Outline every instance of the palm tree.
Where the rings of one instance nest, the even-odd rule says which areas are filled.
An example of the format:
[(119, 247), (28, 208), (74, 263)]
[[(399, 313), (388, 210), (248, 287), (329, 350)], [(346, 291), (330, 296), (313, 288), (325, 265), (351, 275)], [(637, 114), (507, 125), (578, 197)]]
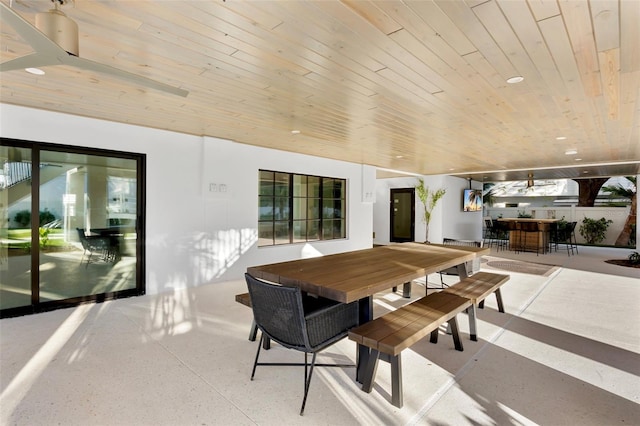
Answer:
[(610, 193), (614, 196), (631, 199), (631, 208), (624, 226), (615, 243), (616, 246), (629, 246), (632, 240), (631, 238), (636, 226), (637, 198), (637, 184), (635, 176), (626, 176), (625, 178), (633, 183), (633, 187), (629, 188), (626, 188), (619, 184), (612, 186), (603, 186), (602, 189)]

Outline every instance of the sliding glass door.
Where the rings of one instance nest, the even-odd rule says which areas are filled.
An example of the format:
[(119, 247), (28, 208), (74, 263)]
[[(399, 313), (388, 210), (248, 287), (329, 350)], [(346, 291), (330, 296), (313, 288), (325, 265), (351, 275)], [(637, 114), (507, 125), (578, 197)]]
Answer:
[(31, 224), (31, 175), (32, 149), (16, 146), (0, 146), (0, 163), (2, 167), (0, 178), (0, 217), (2, 221), (2, 226), (0, 232), (0, 309), (4, 309), (28, 306), (32, 304), (32, 266), (31, 247), (32, 243)]
[[(144, 216), (144, 155), (82, 149), (34, 143), (30, 149), (8, 146), (13, 141), (3, 140), (2, 161), (5, 179), (0, 194), (3, 203), (2, 256), (3, 261), (0, 279), (0, 313), (4, 316), (34, 312), (91, 301), (98, 301), (144, 293), (143, 267), (144, 227), (141, 220)], [(22, 168), (26, 169), (22, 181), (13, 175)]]

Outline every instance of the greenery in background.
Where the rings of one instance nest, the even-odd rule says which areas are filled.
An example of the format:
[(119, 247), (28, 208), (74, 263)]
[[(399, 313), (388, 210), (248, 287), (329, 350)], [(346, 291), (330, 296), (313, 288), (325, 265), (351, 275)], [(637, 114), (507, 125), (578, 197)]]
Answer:
[(415, 188), (418, 196), (424, 207), (424, 213), (423, 220), (426, 225), (426, 241), (428, 242), (429, 225), (431, 218), (431, 214), (437, 203), (446, 193), (446, 189), (442, 188), (435, 191), (431, 191), (422, 178), (418, 178), (418, 183)]
[(597, 244), (603, 241), (606, 235), (606, 231), (608, 227), (614, 221), (610, 220), (606, 220), (604, 217), (600, 219), (593, 219), (584, 217), (582, 224), (579, 229), (579, 233), (585, 240), (587, 244)]
[[(31, 217), (31, 212), (28, 210), (21, 210), (14, 215), (14, 221), (20, 226), (18, 227), (26, 228), (30, 227)], [(39, 225), (41, 226), (45, 224), (53, 221), (56, 219), (54, 214), (50, 212), (46, 207), (44, 210), (39, 212)]]
[(568, 223), (565, 218), (565, 216), (561, 216), (563, 217), (557, 221), (557, 228), (559, 229), (563, 229), (567, 227)]
[[(31, 243), (31, 229), (10, 229), (7, 233), (7, 246), (11, 249), (23, 249), (28, 252), (30, 251)], [(65, 247), (68, 245), (62, 237), (65, 232), (61, 229), (39, 228), (40, 242), (41, 248)], [(61, 236), (58, 238), (50, 238), (54, 236)], [(43, 236), (47, 240), (43, 242)]]
[(39, 227), (39, 236), (40, 236), (39, 240), (40, 246), (41, 248), (45, 248), (49, 242), (49, 235), (52, 229)]
[(483, 186), (483, 206), (485, 206), (489, 207), (493, 205), (495, 199), (494, 195), (495, 183), (484, 183)]
[(525, 212), (527, 211), (522, 211), (522, 212), (518, 210), (518, 218), (532, 218), (532, 215), (527, 213)]

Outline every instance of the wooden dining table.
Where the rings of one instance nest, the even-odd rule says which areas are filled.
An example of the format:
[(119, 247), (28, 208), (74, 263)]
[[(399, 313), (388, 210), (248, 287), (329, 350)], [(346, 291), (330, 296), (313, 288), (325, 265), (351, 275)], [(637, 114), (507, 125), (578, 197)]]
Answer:
[[(490, 249), (464, 246), (446, 246), (438, 244), (400, 243), (317, 257), (249, 267), (247, 273), (257, 278), (287, 286), (299, 287), (302, 291), (345, 303), (359, 301), (360, 324), (373, 319), (373, 294), (408, 283), (415, 279), (452, 267), (457, 267), (460, 276), (468, 276), (465, 263), (474, 259), (478, 256), (490, 253)], [(368, 358), (368, 348), (359, 345), (357, 378), (362, 377), (361, 367), (365, 365)]]

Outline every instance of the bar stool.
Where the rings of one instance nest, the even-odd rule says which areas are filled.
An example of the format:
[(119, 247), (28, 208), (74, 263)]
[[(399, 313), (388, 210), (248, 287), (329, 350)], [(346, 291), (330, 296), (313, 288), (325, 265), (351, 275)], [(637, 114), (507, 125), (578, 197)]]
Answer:
[(513, 222), (496, 221), (494, 225), (494, 230), (495, 240), (496, 246), (498, 250), (503, 249), (509, 249), (510, 228), (510, 224)]
[(558, 222), (553, 222), (549, 224), (548, 234), (544, 234), (548, 236), (547, 240), (546, 250), (549, 254), (553, 250), (557, 253), (558, 241), (559, 237), (558, 232)]

